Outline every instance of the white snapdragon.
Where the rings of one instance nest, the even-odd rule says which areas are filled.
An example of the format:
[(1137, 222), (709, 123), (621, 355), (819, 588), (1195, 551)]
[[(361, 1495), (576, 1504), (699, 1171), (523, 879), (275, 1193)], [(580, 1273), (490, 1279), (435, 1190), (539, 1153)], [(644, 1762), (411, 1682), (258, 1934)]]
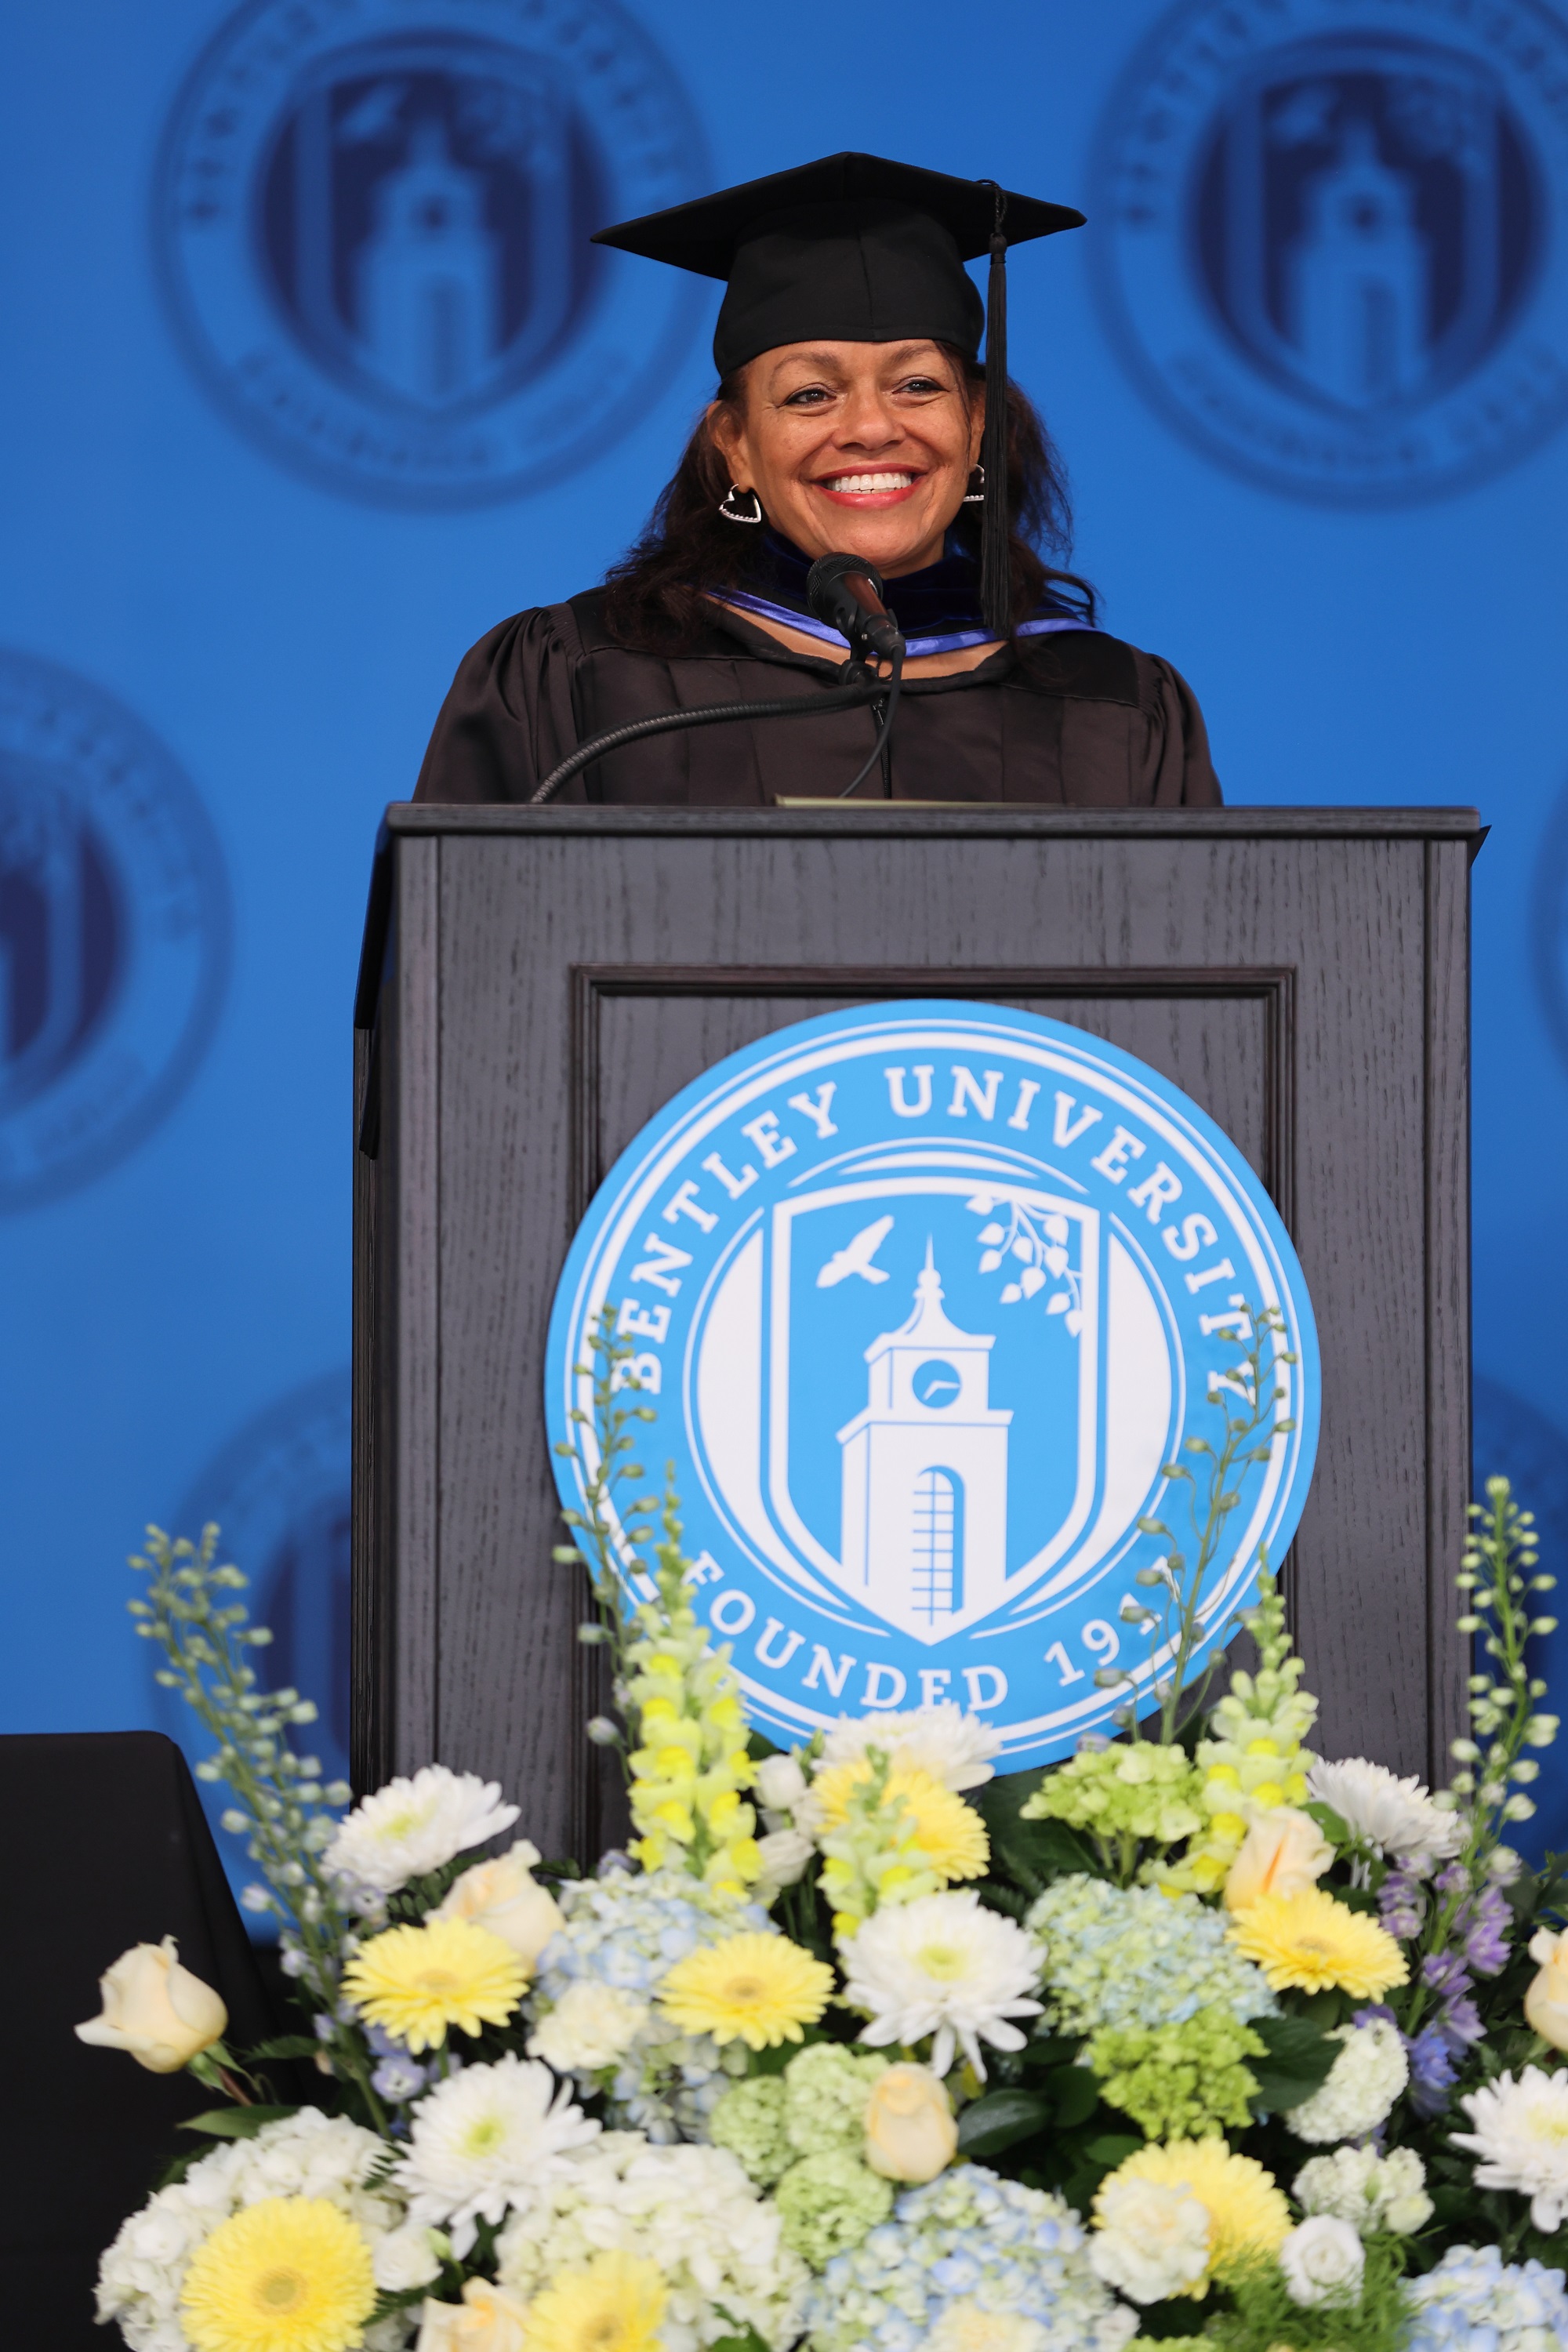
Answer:
[(1374, 2017), (1363, 2024), (1341, 2025), (1329, 2036), (1342, 2044), (1326, 2080), (1312, 2095), (1287, 2112), (1285, 2121), (1293, 2134), (1302, 2140), (1318, 2143), (1362, 2138), (1384, 2121), (1409, 2082), (1409, 2063), (1402, 2037), (1391, 2021)]

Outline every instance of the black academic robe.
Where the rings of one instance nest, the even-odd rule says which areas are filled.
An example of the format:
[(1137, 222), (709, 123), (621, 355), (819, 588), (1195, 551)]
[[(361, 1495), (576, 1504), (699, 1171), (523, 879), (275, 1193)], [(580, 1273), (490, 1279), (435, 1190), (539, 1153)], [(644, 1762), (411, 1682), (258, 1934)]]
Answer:
[[(907, 680), (896, 717), (889, 759), (891, 793), (899, 798), (1117, 807), (1215, 806), (1222, 800), (1201, 713), (1188, 687), (1170, 664), (1100, 632), (1075, 631), (1020, 641), (963, 674)], [(414, 797), (424, 803), (525, 803), (549, 771), (588, 738), (640, 718), (708, 704), (814, 698), (837, 681), (837, 663), (794, 652), (737, 614), (714, 605), (712, 625), (700, 646), (673, 657), (623, 649), (605, 632), (598, 591), (524, 613), (498, 625), (465, 657), (436, 724)], [(605, 755), (558, 794), (565, 802), (738, 807), (773, 804), (780, 796), (837, 795), (866, 760), (874, 739), (875, 717), (868, 709), (724, 723), (655, 736)], [(861, 782), (857, 798), (882, 797), (889, 786), (879, 768)]]

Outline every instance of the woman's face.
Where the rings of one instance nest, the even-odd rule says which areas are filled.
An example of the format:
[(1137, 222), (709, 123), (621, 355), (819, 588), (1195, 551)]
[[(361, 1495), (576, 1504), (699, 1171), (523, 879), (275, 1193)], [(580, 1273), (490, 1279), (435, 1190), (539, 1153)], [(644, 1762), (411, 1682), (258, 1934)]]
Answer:
[(900, 343), (828, 342), (784, 346), (760, 355), (744, 371), (742, 415), (717, 404), (710, 412), (714, 438), (739, 488), (755, 490), (771, 525), (811, 558), (837, 551), (864, 557), (889, 578), (940, 560), (945, 531), (958, 514), (980, 448), (984, 410), (954, 362), (935, 342), (913, 341)]

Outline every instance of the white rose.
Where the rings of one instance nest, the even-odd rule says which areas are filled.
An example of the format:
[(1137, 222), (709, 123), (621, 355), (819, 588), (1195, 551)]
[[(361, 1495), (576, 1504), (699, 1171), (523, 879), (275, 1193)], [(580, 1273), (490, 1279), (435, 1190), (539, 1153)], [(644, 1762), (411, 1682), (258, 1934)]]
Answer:
[(1279, 2262), (1291, 2299), (1301, 2307), (1358, 2297), (1364, 2263), (1364, 2252), (1360, 2235), (1349, 2221), (1325, 2214), (1304, 2221), (1288, 2235), (1279, 2250)]
[(516, 1843), (507, 1854), (468, 1868), (455, 1881), (442, 1904), (429, 1916), (436, 1920), (460, 1919), (486, 1928), (500, 1937), (531, 1969), (550, 1939), (565, 1925), (564, 1917), (549, 1891), (532, 1879), (531, 1865), (541, 1860), (537, 1848), (526, 1840)]
[(766, 1905), (784, 1888), (796, 1884), (804, 1874), (816, 1850), (812, 1840), (797, 1830), (786, 1828), (769, 1832), (757, 1843), (762, 1868), (752, 1891), (755, 1899)]
[(804, 1772), (793, 1755), (775, 1754), (763, 1759), (756, 1767), (753, 1786), (758, 1802), (769, 1811), (790, 1812), (805, 1793), (807, 1785)]
[(621, 1990), (588, 1980), (572, 1984), (557, 2004), (539, 2023), (527, 2042), (527, 2053), (563, 2073), (593, 2073), (616, 2063), (629, 2048), (651, 2014), (648, 2004)]
[(415, 2352), (524, 2352), (526, 2308), (498, 2286), (479, 2279), (469, 2279), (465, 2284), (463, 2304), (456, 2305), (441, 2304), (426, 2299), (422, 2307), (422, 2323)]
[(123, 1953), (100, 1980), (102, 2015), (74, 2029), (78, 2037), (88, 2044), (124, 2050), (147, 2070), (164, 2074), (180, 2070), (196, 2054), (219, 2040), (227, 2026), (227, 2011), (217, 1992), (178, 1963), (176, 1942), (171, 1935), (161, 1945), (141, 1944)]
[(1131, 2179), (1105, 2186), (1096, 2200), (1095, 2217), (1098, 2227), (1088, 2250), (1091, 2266), (1101, 2280), (1140, 2304), (1157, 2302), (1196, 2285), (1209, 2267), (1212, 2223), (1208, 2209), (1184, 2186)]
[(435, 2247), (433, 2232), (427, 2228), (406, 2225), (381, 2235), (373, 2244), (373, 2268), (375, 2284), (384, 2293), (402, 2293), (427, 2284), (438, 2275), (442, 2261)]

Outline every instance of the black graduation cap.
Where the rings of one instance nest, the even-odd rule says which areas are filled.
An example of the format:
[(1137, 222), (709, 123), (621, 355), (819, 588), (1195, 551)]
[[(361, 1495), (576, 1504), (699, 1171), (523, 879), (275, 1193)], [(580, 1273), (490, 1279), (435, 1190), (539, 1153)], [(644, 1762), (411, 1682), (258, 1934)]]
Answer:
[[(983, 457), (985, 485), (982, 559), (982, 603), (988, 624), (1005, 635), (1010, 623), (1007, 566), (1005, 247), (1082, 225), (1080, 212), (973, 181), (851, 151), (820, 160), (596, 233), (593, 241), (728, 282), (714, 336), (714, 361), (722, 377), (770, 348), (811, 340), (890, 341), (920, 337), (951, 343), (974, 359), (984, 329), (987, 405)], [(984, 306), (963, 265), (987, 253), (992, 262)]]

